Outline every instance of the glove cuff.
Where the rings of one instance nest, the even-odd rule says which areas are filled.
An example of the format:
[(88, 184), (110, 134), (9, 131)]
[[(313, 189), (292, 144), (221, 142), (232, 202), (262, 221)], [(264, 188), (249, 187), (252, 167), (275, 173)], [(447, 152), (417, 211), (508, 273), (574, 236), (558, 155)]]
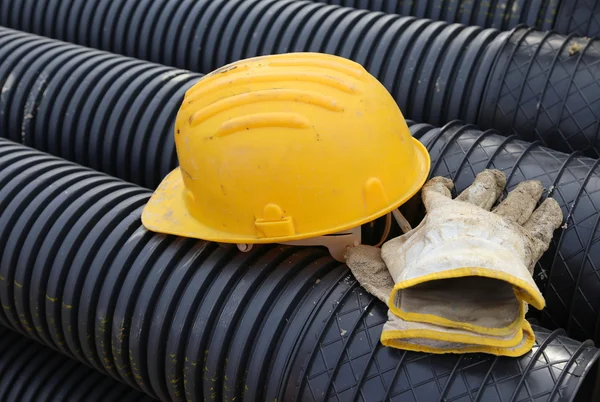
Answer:
[[(508, 325), (502, 326), (487, 326), (479, 325), (470, 322), (458, 321), (439, 315), (408, 311), (404, 310), (400, 303), (394, 303), (392, 308), (390, 308), (391, 313), (408, 322), (425, 323), (452, 329), (468, 331), (485, 336), (506, 336), (514, 333), (521, 327), (524, 320), (525, 320), (526, 306), (524, 302), (515, 300), (515, 303), (518, 303), (518, 310), (514, 312), (513, 320)], [(479, 314), (491, 314), (481, 310)]]
[[(491, 241), (484, 238), (466, 237), (462, 237), (446, 241), (434, 247), (429, 247), (417, 258), (405, 258), (409, 261), (413, 260), (417, 262), (413, 264), (408, 264), (396, 275), (392, 272), (395, 281), (395, 285), (389, 299), (389, 307), (393, 312), (395, 296), (399, 290), (415, 286), (419, 284), (431, 281), (472, 276), (484, 277), (506, 281), (514, 286), (517, 297), (539, 310), (545, 308), (545, 301), (520, 255), (514, 250), (522, 248), (511, 244), (504, 245), (497, 240)], [(381, 254), (389, 268), (392, 264), (386, 260), (386, 256)]]
[(487, 339), (480, 336), (466, 336), (444, 331), (427, 330), (421, 331), (397, 329), (392, 321), (388, 321), (384, 326), (380, 340), (383, 345), (405, 350), (438, 354), (454, 353), (458, 354), (469, 353), (486, 353), (498, 356), (518, 357), (530, 352), (535, 342), (535, 335), (529, 323), (525, 320), (512, 338), (508, 341), (500, 342), (494, 339)]
[[(518, 245), (510, 244), (504, 245), (498, 241), (490, 241), (483, 238), (463, 237), (445, 241), (441, 244), (427, 248), (426, 252), (421, 253), (420, 258), (410, 258), (417, 263), (404, 266), (395, 277), (395, 285), (388, 300), (388, 306), (391, 312), (407, 321), (425, 322), (437, 325), (468, 330), (482, 334), (495, 335), (504, 335), (512, 332), (521, 324), (516, 320), (506, 327), (484, 327), (468, 323), (451, 321), (443, 317), (408, 312), (402, 309), (401, 300), (401, 294), (403, 290), (428, 282), (457, 278), (476, 277), (483, 277), (506, 282), (512, 286), (516, 300), (527, 303), (540, 310), (544, 308), (545, 301), (527, 268), (515, 250), (519, 249)], [(454, 291), (449, 287), (448, 292)]]

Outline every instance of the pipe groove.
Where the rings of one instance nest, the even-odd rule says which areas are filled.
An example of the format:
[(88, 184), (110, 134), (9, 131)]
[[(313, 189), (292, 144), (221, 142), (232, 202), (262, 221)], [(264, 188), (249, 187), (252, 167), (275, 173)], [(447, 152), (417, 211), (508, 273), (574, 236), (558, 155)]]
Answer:
[(0, 328), (0, 396), (1, 400), (26, 402), (45, 401), (82, 402), (110, 402), (114, 401), (133, 402), (147, 402), (155, 400), (89, 368), (56, 352), (5, 328)]

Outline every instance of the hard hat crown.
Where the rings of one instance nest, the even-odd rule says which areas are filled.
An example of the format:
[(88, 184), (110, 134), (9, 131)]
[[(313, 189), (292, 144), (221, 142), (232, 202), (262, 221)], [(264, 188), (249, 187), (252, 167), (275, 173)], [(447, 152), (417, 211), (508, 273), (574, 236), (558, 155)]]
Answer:
[(359, 64), (340, 57), (314, 53), (291, 53), (242, 60), (223, 67), (206, 76), (187, 91), (176, 119), (175, 138), (179, 167), (168, 176), (154, 194), (143, 214), (144, 224), (152, 230), (215, 241), (238, 243), (284, 242), (334, 233), (355, 227), (390, 212), (416, 193), (423, 184), (429, 171), (429, 157), (424, 147), (412, 138), (400, 110), (387, 90)]

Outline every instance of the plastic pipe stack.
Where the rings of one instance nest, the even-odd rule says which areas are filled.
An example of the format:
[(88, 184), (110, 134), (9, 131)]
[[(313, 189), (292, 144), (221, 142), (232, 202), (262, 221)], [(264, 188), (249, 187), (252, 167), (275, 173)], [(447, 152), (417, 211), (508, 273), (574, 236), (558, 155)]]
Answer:
[[(460, 0), (451, 1), (437, 0), (317, 0), (322, 3), (360, 9), (443, 21), (471, 26), (477, 26), (508, 30), (522, 24), (541, 30), (552, 29), (561, 34), (575, 34), (579, 36), (596, 36), (600, 31), (600, 2), (596, 0), (501, 0), (492, 1)], [(134, 0), (122, 0), (111, 9), (111, 2), (99, 0), (70, 4), (54, 0), (47, 0), (36, 2), (49, 5), (37, 10), (30, 6), (33, 2), (18, 2), (14, 0), (5, 3), (0, 15), (2, 25), (41, 33), (45, 35), (60, 34), (61, 28), (52, 26), (57, 17), (69, 22), (69, 26), (63, 26), (62, 30), (80, 30), (97, 29), (101, 26), (99, 20), (106, 18), (107, 10), (117, 16), (120, 8), (126, 12), (137, 6)], [(157, 2), (154, 11), (166, 7), (169, 14), (179, 7), (174, 1), (169, 7), (167, 1)], [(191, 8), (193, 1), (179, 1), (176, 3), (187, 3), (186, 7)], [(84, 26), (86, 22), (94, 24), (93, 28)], [(138, 12), (137, 18), (145, 18)], [(147, 13), (150, 17), (157, 14)]]
[[(0, 99), (0, 118), (8, 138), (148, 188), (155, 188), (163, 177), (177, 165), (172, 135), (174, 119), (185, 90), (199, 80), (199, 75), (158, 65), (48, 40), (57, 50), (49, 52), (43, 44), (43, 39), (13, 32), (13, 36), (25, 35), (36, 50), (30, 53), (37, 63), (31, 63), (24, 53), (15, 51), (0, 66), (19, 62), (10, 72), (13, 82)], [(549, 305), (542, 320), (544, 325), (565, 326), (579, 341), (591, 338), (600, 343), (600, 302), (594, 295), (600, 288), (594, 267), (600, 264), (600, 243), (593, 240), (600, 234), (599, 219), (600, 194), (596, 188), (600, 175), (595, 159), (566, 154), (511, 138), (507, 140), (498, 134), (482, 133), (474, 128), (455, 123), (446, 126), (435, 139), (437, 144), (447, 140), (439, 155), (432, 153), (433, 163), (432, 174), (447, 175), (451, 166), (448, 161), (463, 157), (453, 144), (471, 136), (476, 143), (463, 151), (469, 157), (484, 158), (472, 169), (470, 159), (459, 159), (454, 169), (470, 171), (457, 186), (464, 188), (474, 179), (474, 174), (489, 165), (507, 171), (509, 189), (524, 179), (540, 179), (561, 205), (567, 226), (555, 234), (555, 242), (536, 272), (536, 278), (546, 297), (557, 301)], [(54, 55), (61, 52), (71, 59), (68, 63)], [(491, 149), (490, 140), (493, 136), (496, 146)], [(43, 86), (35, 85), (43, 79)]]
[[(579, 150), (592, 157), (600, 157), (600, 126), (593, 123), (600, 118), (600, 70), (595, 63), (600, 53), (600, 39), (593, 38), (594, 33), (538, 31), (518, 25), (511, 30), (488, 28), (414, 17), (442, 9), (448, 11), (459, 4), (455, 1), (446, 6), (442, 0), (396, 2), (412, 13), (402, 16), (309, 1), (291, 0), (153, 0), (77, 1), (37, 0), (34, 8), (19, 0), (4, 0), (0, 13), (0, 24), (70, 42), (200, 73), (207, 73), (232, 61), (259, 55), (298, 51), (313, 51), (340, 55), (357, 61), (382, 82), (394, 97), (407, 118), (440, 126), (456, 118), (483, 128), (494, 128), (504, 133), (512, 132), (529, 141), (535, 139), (564, 152)], [(562, 13), (556, 21), (561, 26), (565, 12), (578, 21), (584, 17), (589, 19), (588, 28), (600, 27), (595, 21), (600, 21), (600, 1), (553, 0), (545, 2), (537, 0), (477, 2), (470, 0), (461, 2), (459, 9), (495, 16), (490, 21), (510, 21), (503, 11), (544, 9), (551, 15), (558, 10)], [(491, 3), (496, 11), (487, 9)]]
[(552, 29), (559, 33), (566, 34), (574, 33), (580, 36), (596, 36), (600, 31), (600, 2), (596, 0), (540, 0), (536, 1), (510, 0), (485, 1), (469, 0), (445, 1), (441, 0), (318, 0), (320, 2), (389, 13), (394, 13), (450, 22), (509, 30), (520, 24), (526, 25), (543, 31)]
[[(600, 280), (596, 268), (600, 262), (600, 139), (600, 42), (592, 36), (599, 30), (600, 0), (432, 1), (172, 0), (4, 0), (0, 5), (0, 219), (0, 400), (68, 400), (261, 401), (588, 401), (600, 399)], [(173, 123), (185, 91), (211, 70), (241, 58), (294, 51), (334, 53), (360, 62), (387, 87), (409, 121), (412, 134), (427, 147), (433, 160), (430, 175), (452, 177), (459, 193), (486, 167), (506, 172), (509, 190), (522, 180), (538, 179), (560, 204), (566, 220), (533, 273), (548, 305), (544, 311), (529, 310), (537, 338), (534, 350), (520, 358), (498, 358), (488, 355), (431, 355), (381, 347), (379, 339), (387, 308), (361, 288), (344, 265), (332, 260), (323, 248), (260, 246), (245, 254), (232, 247), (146, 232), (139, 215), (153, 188), (177, 163), (173, 139)], [(373, 245), (381, 236), (382, 220), (363, 226), (364, 240)], [(417, 196), (405, 208), (414, 224), (423, 216)], [(396, 226), (389, 236), (401, 234)]]
[(412, 396), (417, 402), (477, 396), (483, 400), (525, 396), (550, 400), (565, 394), (582, 401), (594, 392), (600, 350), (590, 341), (581, 343), (565, 336), (562, 330), (552, 332), (536, 326), (536, 347), (522, 358), (498, 358), (487, 355), (434, 355), (406, 352), (382, 347), (378, 341), (388, 308), (360, 287), (345, 266), (332, 259), (324, 249), (275, 246), (254, 247), (249, 253), (238, 252), (237, 248), (147, 232), (140, 224), (140, 212), (151, 191), (0, 138), (0, 228), (0, 272), (1, 324), (58, 350), (163, 401), (199, 400), (385, 400)]
[[(177, 162), (171, 134), (176, 113), (185, 91), (199, 79), (201, 75), (129, 58), (2, 28), (0, 29), (0, 81), (3, 85), (0, 100), (0, 129), (9, 138), (150, 188), (157, 186), (162, 178)], [(160, 152), (165, 159), (156, 158)]]

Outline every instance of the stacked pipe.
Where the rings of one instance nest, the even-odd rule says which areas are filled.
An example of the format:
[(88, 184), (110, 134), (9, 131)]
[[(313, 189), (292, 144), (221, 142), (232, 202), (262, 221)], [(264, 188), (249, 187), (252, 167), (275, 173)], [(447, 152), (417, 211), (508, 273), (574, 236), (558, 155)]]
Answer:
[(6, 29), (0, 27), (0, 130), (14, 140), (153, 189), (176, 162), (174, 144), (170, 135), (174, 119), (186, 89), (199, 79), (201, 75), (167, 67)]
[(325, 3), (404, 15), (463, 24), (509, 30), (521, 24), (543, 31), (552, 29), (561, 34), (575, 34), (581, 36), (597, 36), (600, 32), (600, 0), (505, 0), (489, 1), (467, 0), (450, 1), (438, 0), (316, 0)]
[(565, 1), (557, 0), (548, 0), (534, 1), (530, 0), (512, 1), (507, 0), (491, 1), (462, 0), (446, 2), (442, 0), (383, 0), (377, 1), (345, 0), (317, 0), (324, 3), (335, 4), (362, 9), (407, 15), (473, 26), (490, 27), (505, 30), (509, 30), (520, 24), (525, 24), (545, 30), (552, 29), (560, 4)]
[[(74, 38), (85, 41), (85, 45), (98, 44), (98, 38), (104, 38), (101, 43), (119, 47), (118, 41), (125, 35), (127, 20), (139, 25), (145, 19), (146, 24), (140, 34), (151, 33), (154, 26), (159, 28), (156, 39), (163, 33), (170, 43), (175, 43), (165, 26), (167, 20), (184, 21), (187, 15), (194, 17), (208, 7), (210, 1), (157, 1), (149, 8), (150, 2), (141, 2), (134, 0), (122, 0), (115, 2), (100, 0), (77, 0), (70, 2), (55, 0), (34, 1), (5, 0), (0, 11), (0, 25), (61, 39)], [(574, 34), (580, 36), (597, 36), (600, 32), (600, 0), (500, 0), (494, 1), (460, 0), (451, 1), (435, 0), (317, 0), (330, 5), (340, 6), (429, 19), (502, 30), (509, 30), (521, 24), (543, 31), (552, 29), (561, 34)], [(240, 4), (235, 1), (230, 1), (230, 12)], [(166, 46), (165, 42), (155, 41), (156, 46)], [(266, 7), (276, 1), (264, 2)], [(116, 21), (116, 24), (106, 24), (106, 21)], [(213, 10), (220, 8), (218, 3)], [(130, 36), (130, 42), (136, 41)], [(176, 23), (172, 29), (177, 30)], [(109, 30), (103, 34), (102, 29)]]
[(33, 402), (40, 401), (81, 402), (147, 402), (155, 400), (142, 393), (134, 390), (127, 386), (84, 365), (55, 352), (4, 328), (0, 328), (0, 400), (5, 401)]
[[(407, 116), (437, 124), (457, 118), (475, 120), (488, 72), (495, 53), (509, 35), (493, 29), (484, 29), (421, 19), (357, 10), (307, 1), (277, 0), (151, 1), (132, 1), (76, 2), (76, 7), (70, 7), (67, 3), (44, 0), (34, 8), (24, 7), (24, 11), (46, 13), (47, 28), (31, 31), (81, 45), (202, 73), (206, 73), (235, 60), (259, 55), (297, 51), (313, 51), (337, 54), (358, 61), (380, 80), (392, 94)], [(29, 30), (28, 25), (2, 23), (21, 29)], [(24, 16), (23, 21), (37, 20), (37, 15)], [(20, 15), (13, 15), (9, 21), (21, 21)], [(22, 8), (13, 4), (11, 10), (16, 13)]]
[[(504, 29), (522, 22), (569, 27), (570, 36), (518, 27), (508, 32), (303, 1), (281, 0), (146, 2), (116, 1), (10, 3), (0, 4), (0, 24), (100, 49), (95, 50), (0, 27), (0, 135), (39, 149), (34, 150), (0, 138), (0, 323), (161, 400), (384, 400), (409, 397), (416, 400), (556, 400), (587, 400), (595, 395), (600, 336), (600, 286), (595, 267), (600, 261), (597, 243), (600, 209), (598, 160), (600, 107), (599, 41), (575, 36), (574, 23), (593, 29), (594, 12), (565, 15), (563, 9), (595, 8), (595, 2), (516, 1), (496, 13), (489, 4), (440, 7), (435, 2), (401, 2), (412, 14), (429, 13), (443, 20), (452, 15), (484, 21), (481, 25)], [(150, 233), (140, 225), (140, 212), (152, 188), (177, 164), (172, 136), (173, 121), (184, 92), (203, 75), (140, 60), (147, 60), (205, 72), (242, 57), (292, 51), (316, 51), (337, 54), (359, 61), (386, 85), (407, 117), (440, 125), (457, 117), (489, 131), (453, 121), (442, 128), (410, 122), (412, 134), (428, 147), (432, 157), (432, 174), (452, 177), (461, 192), (484, 167), (506, 171), (509, 190), (522, 180), (540, 179), (562, 208), (567, 221), (536, 268), (535, 278), (549, 306), (542, 312), (530, 311), (547, 329), (535, 326), (536, 347), (521, 359), (504, 359), (487, 355), (441, 356), (384, 348), (377, 342), (387, 310), (355, 282), (346, 267), (332, 260), (324, 249), (262, 246), (243, 254), (233, 247)], [(9, 383), (24, 365), (11, 362), (0, 385), (0, 391), (17, 397), (25, 391), (21, 382)], [(372, 237), (382, 228), (379, 221), (367, 229)], [(369, 1), (346, 5), (369, 8)], [(0, 338), (0, 374), (2, 370), (2, 343)]]
[(554, 30), (560, 33), (567, 34), (574, 34), (579, 36), (590, 37), (600, 35), (600, 1), (596, 0), (561, 0), (561, 6), (554, 24)]
[(482, 400), (530, 399), (551, 401), (560, 398), (586, 401), (598, 394), (595, 385), (600, 351), (589, 341), (581, 343), (565, 336), (562, 330), (552, 332), (535, 325), (536, 346), (521, 358), (505, 358), (488, 355), (432, 355), (382, 347), (378, 341), (388, 308), (360, 287), (345, 266), (332, 259), (325, 249), (264, 245), (242, 254), (236, 247), (146, 232), (140, 222), (140, 212), (151, 191), (4, 139), (0, 139), (0, 273), (1, 323), (164, 401), (198, 400), (356, 400), (375, 401), (411, 397), (415, 400), (456, 400), (473, 397)]
[(500, 50), (486, 89), (477, 123), (480, 128), (495, 128), (505, 133), (517, 133), (522, 138), (529, 141), (541, 141), (551, 148), (566, 152), (583, 151), (589, 156), (596, 157), (600, 156), (600, 62), (600, 40), (559, 35), (548, 32), (533, 31), (527, 28), (518, 28)]
[[(28, 21), (48, 21), (38, 32), (71, 42), (154, 62), (205, 73), (230, 62), (251, 56), (296, 51), (313, 51), (337, 54), (359, 62), (386, 86), (407, 118), (440, 126), (455, 119), (505, 133), (515, 132), (525, 140), (540, 139), (546, 145), (565, 152), (582, 151), (593, 157), (600, 157), (600, 127), (595, 123), (600, 115), (600, 69), (595, 67), (600, 59), (600, 40), (533, 30), (521, 27), (503, 32), (496, 30), (382, 13), (298, 0), (175, 1), (146, 1), (76, 2), (73, 8), (66, 2), (45, 1), (47, 5), (34, 8), (12, 6), (9, 21), (18, 21), (13, 26), (29, 29)], [(9, 46), (6, 52), (26, 51), (26, 47), (19, 46), (16, 50)], [(107, 26), (105, 21), (117, 21)], [(55, 25), (64, 27), (56, 31)], [(119, 18), (113, 16), (119, 10)]]
[[(199, 75), (28, 35), (8, 30), (0, 38), (0, 43), (9, 43), (0, 49), (8, 57), (0, 63), (0, 75), (5, 81), (0, 102), (0, 128), (11, 134), (8, 138), (148, 188), (155, 188), (163, 177), (177, 165), (172, 130), (174, 119), (186, 89), (199, 79)], [(493, 143), (498, 154), (483, 155), (502, 159), (488, 161), (499, 168), (513, 172), (509, 183), (512, 187), (521, 180), (544, 177), (544, 184), (562, 192), (561, 182), (570, 187), (558, 198), (567, 219), (567, 228), (557, 233), (555, 246), (539, 266), (536, 275), (550, 302), (543, 321), (544, 325), (565, 326), (571, 335), (580, 340), (591, 338), (600, 342), (600, 300), (593, 295), (600, 290), (600, 281), (594, 281), (594, 266), (600, 263), (599, 245), (594, 241), (600, 208), (600, 195), (595, 192), (597, 174), (595, 160), (552, 151), (511, 138), (507, 140), (495, 134)], [(480, 137), (480, 131), (451, 124), (441, 132), (445, 133), (458, 131), (456, 141), (467, 135)], [(434, 173), (446, 165), (448, 157), (457, 158), (452, 152), (433, 157), (436, 162)], [(467, 170), (471, 162), (461, 160), (456, 166)], [(532, 163), (530, 155), (545, 155), (540, 162)], [(512, 159), (504, 155), (507, 150), (521, 152)], [(374, 233), (380, 225), (371, 229), (366, 238), (378, 238)], [(548, 286), (543, 278), (548, 274), (551, 278)], [(5, 51), (12, 45), (15, 50)], [(593, 230), (585, 229), (592, 224)]]

